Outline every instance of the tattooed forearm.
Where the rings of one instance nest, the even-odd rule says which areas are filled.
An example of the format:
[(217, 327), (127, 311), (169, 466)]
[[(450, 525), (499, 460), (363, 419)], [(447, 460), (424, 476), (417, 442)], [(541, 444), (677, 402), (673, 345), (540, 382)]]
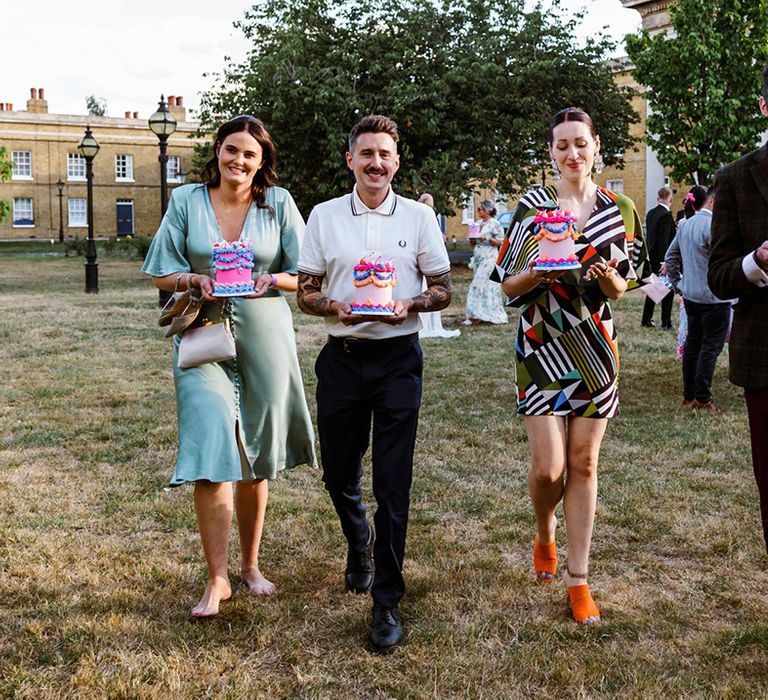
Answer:
[(298, 304), (302, 311), (310, 315), (323, 316), (332, 316), (337, 314), (332, 308), (333, 300), (323, 295), (321, 291), (322, 283), (325, 275), (317, 276), (299, 273), (298, 277), (297, 300)]
[(413, 299), (413, 305), (409, 311), (427, 312), (438, 311), (447, 307), (451, 301), (452, 291), (450, 273), (446, 273), (442, 275), (426, 277), (427, 289)]

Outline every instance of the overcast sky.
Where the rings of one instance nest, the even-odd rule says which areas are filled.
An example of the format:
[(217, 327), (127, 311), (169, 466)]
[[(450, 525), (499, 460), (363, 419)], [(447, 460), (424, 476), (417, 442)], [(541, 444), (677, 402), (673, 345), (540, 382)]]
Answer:
[[(30, 87), (44, 88), (50, 113), (86, 114), (85, 95), (93, 94), (106, 99), (110, 116), (122, 116), (125, 111), (138, 111), (140, 118), (147, 118), (156, 108), (160, 94), (183, 95), (188, 111), (199, 106), (199, 94), (214, 85), (214, 79), (202, 74), (219, 72), (225, 65), (226, 55), (240, 61), (245, 57), (248, 46), (240, 31), (233, 26), (251, 4), (245, 0), (190, 0), (180, 3), (140, 0), (118, 3), (87, 0), (7, 0), (3, 5), (3, 58), (0, 70), (0, 102), (12, 103), (15, 109), (25, 109)], [(619, 0), (562, 0), (562, 6), (574, 10), (586, 6), (587, 14), (579, 35), (596, 35), (608, 24), (608, 33), (617, 40), (640, 27), (639, 13), (624, 8)]]

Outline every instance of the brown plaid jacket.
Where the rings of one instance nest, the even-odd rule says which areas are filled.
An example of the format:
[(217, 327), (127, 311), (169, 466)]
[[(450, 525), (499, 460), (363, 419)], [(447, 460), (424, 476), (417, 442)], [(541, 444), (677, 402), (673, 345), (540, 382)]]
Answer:
[(709, 260), (708, 281), (713, 294), (724, 299), (738, 297), (730, 339), (730, 379), (734, 384), (751, 389), (759, 389), (768, 386), (768, 287), (759, 288), (744, 277), (741, 261), (768, 239), (768, 143), (761, 148), (722, 168), (715, 179), (716, 193), (713, 213), (711, 254)]

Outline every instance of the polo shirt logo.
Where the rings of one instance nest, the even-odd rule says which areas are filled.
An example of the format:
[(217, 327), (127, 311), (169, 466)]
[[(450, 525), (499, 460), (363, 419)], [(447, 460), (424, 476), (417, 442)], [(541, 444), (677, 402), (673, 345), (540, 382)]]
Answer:
[(398, 243), (399, 247), (404, 248), (407, 246), (407, 242), (404, 240), (400, 240)]

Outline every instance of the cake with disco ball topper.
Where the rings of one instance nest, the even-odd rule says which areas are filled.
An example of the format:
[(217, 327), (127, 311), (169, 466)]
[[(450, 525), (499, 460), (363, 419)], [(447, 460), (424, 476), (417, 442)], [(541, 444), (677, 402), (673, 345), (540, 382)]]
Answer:
[(395, 268), (391, 260), (385, 262), (371, 254), (360, 259), (353, 269), (353, 281), (355, 289), (355, 297), (350, 309), (353, 314), (376, 315), (393, 315), (395, 303), (392, 298), (393, 289), (396, 285), (396, 279)]
[(534, 268), (538, 270), (564, 270), (580, 268), (581, 264), (575, 253), (575, 241), (580, 235), (575, 229), (576, 218), (570, 210), (555, 210), (538, 210), (534, 219), (534, 238), (538, 243), (539, 255), (534, 264)]
[(254, 283), (253, 279), (254, 257), (251, 241), (241, 240), (230, 242), (221, 239), (213, 244), (212, 257), (212, 267), (214, 275), (213, 295), (219, 297), (232, 297), (249, 295), (254, 293)]

